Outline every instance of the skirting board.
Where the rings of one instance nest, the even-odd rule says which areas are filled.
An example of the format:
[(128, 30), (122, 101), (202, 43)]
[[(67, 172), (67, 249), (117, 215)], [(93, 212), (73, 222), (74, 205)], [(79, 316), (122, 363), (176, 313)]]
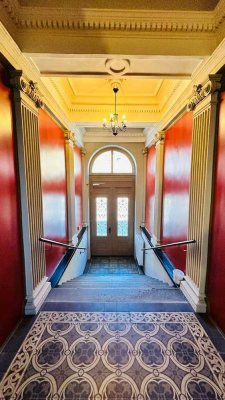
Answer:
[(43, 279), (34, 291), (32, 296), (27, 297), (27, 301), (25, 307), (25, 315), (34, 315), (38, 312), (46, 298), (49, 293), (51, 289), (51, 285), (47, 277), (44, 277)]
[(186, 280), (182, 280), (184, 281), (181, 281), (180, 288), (184, 295), (187, 299), (193, 308), (195, 312), (200, 313), (206, 313), (207, 307), (206, 303), (204, 298), (202, 298), (196, 293), (195, 288), (190, 284), (192, 283)]

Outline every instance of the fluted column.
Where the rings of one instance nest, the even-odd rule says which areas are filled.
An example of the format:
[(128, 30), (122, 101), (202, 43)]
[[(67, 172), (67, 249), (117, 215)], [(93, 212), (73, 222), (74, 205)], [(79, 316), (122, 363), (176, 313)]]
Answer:
[(212, 75), (204, 86), (199, 85), (194, 88), (195, 92), (193, 97), (188, 104), (188, 111), (193, 110), (194, 117), (192, 137), (192, 153), (191, 166), (190, 189), (189, 210), (188, 239), (195, 239), (196, 243), (188, 247), (186, 266), (186, 280), (182, 283), (181, 288), (193, 307), (197, 312), (206, 312), (206, 293), (205, 293), (207, 273), (209, 245), (209, 240), (213, 194), (213, 181), (215, 145), (218, 131), (218, 106), (220, 97), (221, 79), (222, 75)]
[(75, 135), (68, 130), (65, 130), (65, 144), (66, 166), (66, 170), (67, 192), (67, 217), (68, 237), (69, 243), (72, 243), (74, 236), (76, 232), (75, 225), (75, 185), (74, 162), (74, 155)]
[(146, 206), (146, 190), (147, 166), (147, 160), (148, 148), (144, 148), (142, 151), (143, 159), (143, 172), (144, 170), (143, 177), (143, 200), (142, 205), (143, 203), (142, 212), (142, 219), (141, 226), (145, 226), (145, 222)]
[(153, 240), (154, 244), (160, 244), (161, 237), (162, 219), (163, 185), (164, 163), (164, 151), (165, 135), (165, 131), (160, 131), (155, 136), (156, 158), (156, 165), (155, 172), (156, 170), (155, 179), (155, 191), (154, 214), (154, 223)]
[(22, 71), (13, 71), (11, 77), (11, 84), (13, 93), (14, 133), (15, 131), (20, 188), (20, 203), (21, 207), (22, 235), (24, 260), (26, 291), (26, 295), (25, 314), (35, 314), (39, 309), (50, 290), (51, 286), (47, 281), (44, 245), (39, 241), (39, 237), (43, 236), (43, 213), (42, 198), (41, 175), (38, 116), (38, 108), (42, 106), (42, 102), (38, 94), (36, 84), (31, 81), (27, 82), (22, 76)]

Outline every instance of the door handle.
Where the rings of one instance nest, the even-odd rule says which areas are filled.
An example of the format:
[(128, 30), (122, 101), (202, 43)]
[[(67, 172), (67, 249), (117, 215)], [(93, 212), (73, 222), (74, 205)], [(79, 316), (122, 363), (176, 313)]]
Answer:
[(111, 227), (109, 227), (108, 230), (109, 233), (111, 233)]

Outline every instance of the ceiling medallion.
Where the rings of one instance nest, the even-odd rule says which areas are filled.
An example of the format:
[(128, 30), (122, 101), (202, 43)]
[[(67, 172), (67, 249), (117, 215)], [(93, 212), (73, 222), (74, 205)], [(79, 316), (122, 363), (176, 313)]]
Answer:
[(107, 59), (105, 63), (105, 67), (107, 72), (112, 75), (118, 75), (116, 76), (123, 75), (131, 70), (130, 69), (130, 61), (126, 59)]

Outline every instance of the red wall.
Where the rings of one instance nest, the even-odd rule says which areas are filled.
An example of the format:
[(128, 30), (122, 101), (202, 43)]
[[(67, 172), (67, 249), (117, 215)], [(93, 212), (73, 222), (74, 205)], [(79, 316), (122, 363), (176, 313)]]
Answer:
[[(63, 130), (51, 119), (49, 115), (42, 110), (40, 110), (39, 122), (40, 136), (40, 146), (41, 166), (42, 180), (43, 202), (44, 233), (45, 237), (64, 242), (67, 242), (67, 224), (66, 220), (67, 216), (66, 193), (66, 174), (65, 159), (64, 136)], [(64, 250), (62, 247), (56, 246), (51, 247), (47, 245), (46, 248), (46, 260), (47, 276), (50, 277), (64, 254)]]
[(22, 315), (24, 299), (23, 270), (23, 264), (22, 257), (20, 223), (17, 189), (18, 191), (18, 185), (16, 177), (16, 173), (13, 132), (12, 125), (12, 117), (10, 91), (5, 85), (4, 71), (0, 63), (0, 180), (1, 184), (0, 197), (1, 210), (0, 215), (0, 224), (1, 228), (0, 235), (0, 247), (1, 251), (0, 264), (0, 344), (4, 341), (19, 321)]
[[(168, 129), (166, 133), (164, 159), (163, 197), (162, 237), (162, 243), (166, 243), (185, 240), (187, 239), (188, 216), (189, 198), (190, 169), (191, 161), (192, 127), (193, 118), (192, 117), (192, 113), (187, 113), (169, 129)], [(186, 254), (185, 250), (186, 246), (178, 246), (165, 249), (166, 253), (175, 267), (185, 271)]]
[(79, 231), (82, 227), (83, 218), (82, 207), (82, 157), (80, 148), (76, 147), (75, 145), (74, 152), (74, 165), (75, 185), (75, 214), (76, 232), (78, 233)]
[(208, 288), (208, 292), (209, 310), (213, 318), (225, 333), (225, 303), (224, 299), (225, 285), (225, 253), (224, 249), (225, 229), (225, 149), (225, 93), (223, 93), (220, 108), (219, 122), (218, 143), (216, 166), (214, 202), (212, 233), (211, 254), (209, 265)]
[(147, 166), (146, 187), (146, 206), (145, 221), (145, 225), (148, 230), (151, 234), (153, 233), (154, 215), (155, 190), (155, 181), (156, 151), (155, 146), (151, 146), (148, 150), (147, 161)]

